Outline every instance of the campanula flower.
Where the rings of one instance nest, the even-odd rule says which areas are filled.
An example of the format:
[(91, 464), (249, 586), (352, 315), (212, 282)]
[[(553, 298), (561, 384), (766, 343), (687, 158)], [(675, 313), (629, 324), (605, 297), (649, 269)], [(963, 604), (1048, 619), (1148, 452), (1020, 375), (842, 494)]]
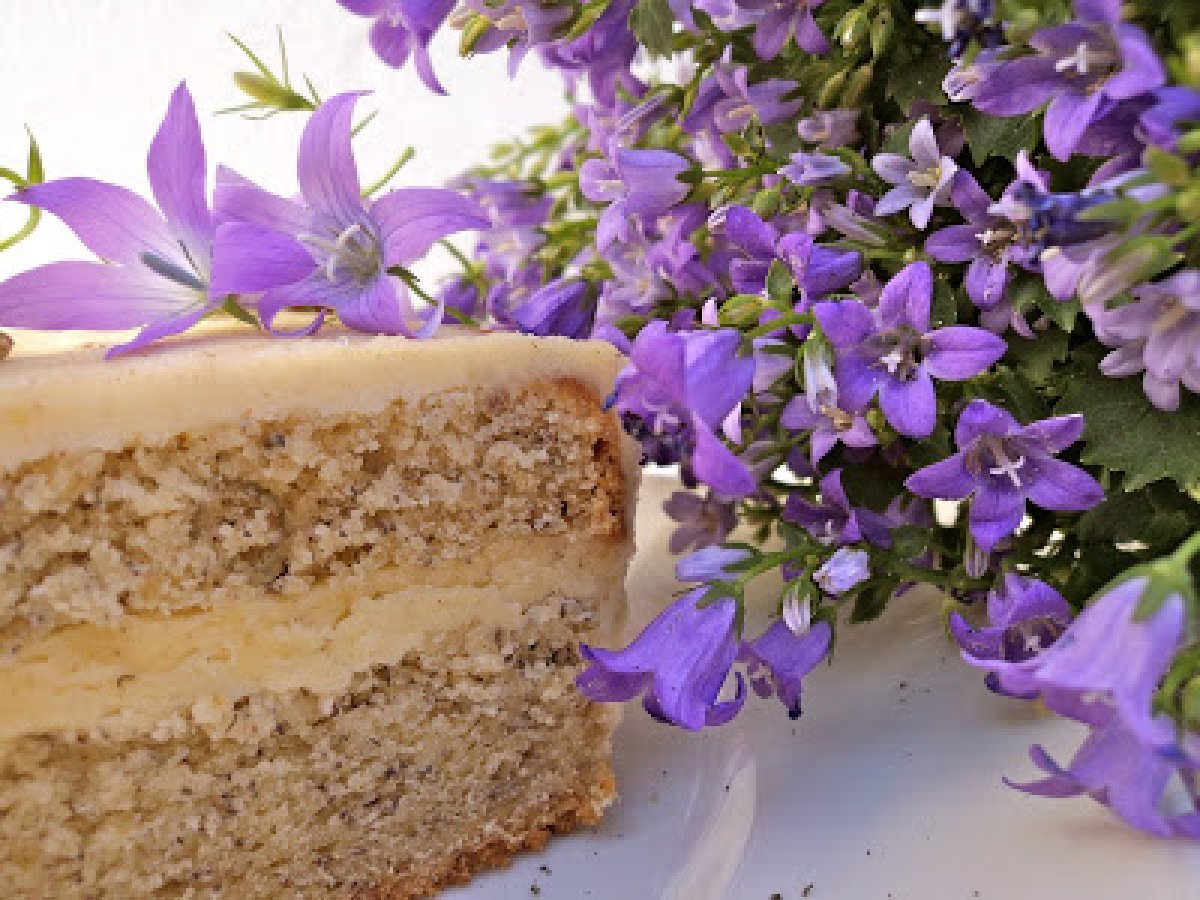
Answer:
[(822, 621), (813, 624), (800, 634), (795, 633), (783, 619), (773, 622), (757, 639), (742, 642), (737, 658), (746, 664), (748, 677), (755, 692), (761, 697), (777, 696), (788, 712), (790, 718), (795, 719), (801, 715), (802, 680), (827, 656), (832, 640), (832, 631), (828, 622)]
[(1010, 413), (978, 398), (965, 407), (954, 430), (959, 453), (916, 472), (904, 482), (910, 491), (922, 497), (950, 500), (971, 499), (969, 519), (971, 534), (986, 553), (1018, 529), (1028, 501), (1049, 510), (1078, 511), (1090, 509), (1104, 498), (1103, 488), (1086, 471), (1054, 457), (1079, 439), (1085, 426), (1081, 415), (1061, 416), (1021, 426)]
[(411, 55), (423, 83), (432, 91), (439, 94), (446, 94), (434, 72), (428, 50), (429, 43), (454, 7), (454, 0), (337, 0), (340, 5), (354, 14), (374, 19), (370, 32), (370, 43), (379, 59), (392, 68), (401, 68)]
[(911, 221), (916, 228), (924, 230), (928, 225), (935, 206), (946, 205), (949, 201), (952, 181), (958, 169), (957, 164), (949, 157), (943, 155), (929, 119), (923, 117), (912, 129), (909, 142), (910, 158), (893, 153), (880, 153), (873, 158), (872, 167), (883, 179), (894, 185), (877, 203), (874, 211), (876, 215), (888, 215), (908, 209)]

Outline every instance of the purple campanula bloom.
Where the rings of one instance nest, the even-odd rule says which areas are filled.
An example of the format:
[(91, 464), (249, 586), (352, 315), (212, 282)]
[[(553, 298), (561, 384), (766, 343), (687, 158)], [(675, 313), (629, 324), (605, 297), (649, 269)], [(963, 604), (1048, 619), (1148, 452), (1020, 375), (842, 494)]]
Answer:
[(813, 574), (813, 580), (824, 592), (836, 596), (846, 593), (870, 577), (869, 564), (869, 554), (863, 549), (843, 547), (835, 551)]
[(1006, 61), (1001, 57), (1005, 48), (983, 49), (974, 59), (968, 62), (964, 59), (957, 60), (944, 79), (942, 86), (948, 98), (954, 102), (965, 102), (971, 100), (990, 83), (995, 73)]
[(820, 542), (829, 545), (836, 545), (856, 543), (864, 538), (877, 546), (885, 547), (890, 544), (889, 523), (883, 516), (870, 510), (852, 507), (841, 484), (841, 469), (835, 469), (820, 479), (820, 504), (813, 504), (795, 493), (788, 496), (783, 513), (784, 520), (801, 526)]
[(880, 153), (872, 159), (872, 168), (884, 179), (895, 186), (882, 197), (875, 206), (875, 215), (888, 215), (908, 209), (912, 224), (922, 231), (926, 228), (936, 205), (944, 205), (949, 201), (952, 181), (958, 168), (952, 159), (942, 155), (929, 118), (922, 118), (912, 129), (909, 142), (910, 158), (891, 153)]
[(991, 309), (1004, 300), (1009, 276), (1009, 263), (1027, 264), (1032, 252), (1024, 243), (1024, 231), (1005, 218), (992, 212), (993, 202), (970, 173), (961, 170), (955, 176), (951, 193), (953, 204), (968, 222), (963, 225), (950, 226), (932, 233), (925, 243), (926, 252), (939, 261), (947, 263), (970, 263), (965, 278), (966, 290), (974, 305), (982, 309)]
[(1019, 528), (1027, 501), (1049, 510), (1078, 511), (1089, 509), (1104, 499), (1103, 489), (1086, 471), (1054, 457), (1081, 438), (1084, 426), (1082, 415), (1057, 417), (1021, 426), (1009, 413), (977, 398), (969, 403), (960, 416), (955, 429), (955, 441), (960, 451), (943, 461), (917, 471), (904, 482), (911, 492), (923, 497), (950, 500), (964, 500), (970, 497), (970, 532), (986, 553)]
[[(628, 24), (635, 0), (611, 0), (598, 18), (582, 35), (548, 42), (539, 47), (539, 54), (544, 64), (562, 73), (572, 94), (577, 93), (580, 81), (586, 79), (591, 95), (605, 106), (614, 106), (619, 95), (618, 87), (627, 91), (636, 90), (639, 84), (629, 71), (639, 45)], [(543, 16), (561, 4), (539, 3), (544, 9)]]
[(1177, 411), (1181, 401), (1181, 384), (1193, 392), (1200, 393), (1200, 271), (1189, 269), (1177, 273), (1160, 282), (1143, 285), (1133, 290), (1135, 301), (1112, 309), (1085, 308), (1093, 322), (1097, 336), (1103, 343), (1116, 348), (1100, 362), (1101, 371), (1112, 377), (1126, 377), (1143, 372), (1143, 389), (1154, 406), (1165, 411)]
[(779, 173), (798, 186), (811, 186), (849, 174), (852, 169), (838, 157), (815, 153), (795, 153), (790, 158), (790, 163), (780, 168)]
[(839, 441), (848, 447), (863, 449), (877, 445), (875, 436), (862, 413), (849, 413), (839, 407), (836, 380), (830, 364), (827, 345), (820, 343), (815, 345), (810, 341), (805, 346), (803, 353), (803, 368), (804, 392), (791, 398), (781, 414), (780, 425), (790, 431), (809, 433), (810, 463), (814, 469)]
[(585, 338), (590, 334), (595, 315), (596, 303), (594, 287), (584, 280), (576, 278), (565, 278), (553, 281), (543, 286), (512, 310), (512, 317), (522, 332), (542, 336), (556, 335), (579, 339)]
[(1030, 758), (1047, 776), (1031, 783), (1018, 783), (1006, 778), (1005, 783), (1014, 788), (1033, 795), (1051, 798), (1067, 798), (1086, 794), (1109, 809), (1128, 824), (1152, 835), (1200, 838), (1200, 803), (1194, 790), (1187, 791), (1187, 808), (1183, 811), (1170, 810), (1163, 801), (1169, 784), (1178, 775), (1185, 784), (1194, 784), (1198, 768), (1172, 754), (1165, 754), (1143, 743), (1118, 715), (1111, 714), (1092, 728), (1066, 769), (1062, 768), (1039, 744), (1030, 747)]
[(738, 654), (738, 659), (746, 664), (748, 677), (755, 692), (765, 698), (775, 694), (788, 711), (789, 717), (796, 720), (801, 714), (802, 678), (808, 674), (827, 656), (832, 640), (832, 630), (828, 622), (819, 621), (800, 634), (795, 633), (783, 619), (773, 622), (756, 640), (742, 642)]
[(630, 233), (628, 217), (632, 215), (649, 218), (661, 215), (683, 200), (690, 191), (689, 185), (678, 180), (678, 176), (690, 168), (690, 163), (683, 157), (668, 150), (656, 149), (617, 149), (611, 161), (603, 159), (590, 159), (584, 162), (579, 171), (580, 190), (590, 201), (609, 204), (596, 227), (596, 245), (602, 251), (615, 240), (628, 241)]
[(1149, 143), (1171, 152), (1176, 150), (1182, 123), (1200, 123), (1200, 92), (1194, 88), (1181, 86), (1168, 86), (1155, 91), (1153, 104), (1141, 115), (1140, 125)]
[(677, 554), (689, 548), (698, 549), (723, 542), (733, 530), (737, 522), (736, 506), (729, 502), (721, 500), (710, 492), (703, 498), (693, 492), (675, 491), (663, 504), (663, 510), (677, 525), (670, 537), (668, 547), (670, 553)]
[[(416, 261), (438, 240), (458, 231), (486, 228), (490, 221), (476, 202), (447, 189), (400, 188), (373, 201), (363, 200), (351, 144), (352, 116), (358, 93), (331, 97), (311, 115), (300, 140), (297, 171), (303, 203), (273, 196), (246, 181), (229, 179), (217, 187), (216, 200), (224, 220), (215, 237), (227, 260), (213, 280), (225, 292), (264, 292), (257, 305), (261, 319), (269, 329), (278, 312), (291, 307), (333, 308), (344, 325), (357, 330), (425, 338), (439, 326), (444, 308), (436, 307), (421, 316), (412, 308), (408, 294), (387, 271)], [(307, 330), (319, 328), (322, 312)], [(415, 319), (424, 319), (415, 331), (410, 324)]]
[(1003, 32), (995, 18), (995, 0), (944, 0), (940, 6), (917, 9), (915, 17), (917, 22), (925, 24), (936, 24), (939, 28), (943, 39), (950, 44), (949, 53), (952, 59), (960, 58), (973, 40), (986, 49), (998, 46), (1003, 41)]
[(1036, 53), (1008, 60), (993, 71), (971, 100), (980, 111), (995, 116), (1025, 115), (1048, 101), (1044, 125), (1045, 141), (1053, 156), (1062, 161), (1069, 159), (1090, 126), (1112, 110), (1114, 105), (1156, 90), (1165, 83), (1166, 73), (1147, 37), (1138, 27), (1121, 22), (1121, 0), (1076, 0), (1077, 21), (1037, 31), (1030, 41)]
[(437, 301), (445, 306), (448, 311), (452, 310), (468, 318), (476, 318), (482, 314), (482, 299), (478, 284), (470, 278), (460, 275), (454, 275), (442, 282), (438, 289), (437, 296)]
[(817, 110), (809, 117), (801, 119), (797, 124), (797, 131), (800, 139), (826, 150), (835, 149), (852, 144), (858, 139), (857, 124), (860, 113), (857, 109), (834, 109), (830, 110)]
[(746, 258), (733, 260), (730, 265), (730, 274), (735, 290), (745, 293), (760, 293), (765, 289), (766, 277), (772, 262), (777, 258), (786, 263), (794, 278), (799, 292), (799, 308), (807, 309), (814, 300), (847, 285), (857, 277), (861, 268), (861, 257), (857, 252), (836, 250), (816, 244), (810, 235), (799, 231), (781, 235), (774, 225), (765, 222), (750, 209), (740, 206), (730, 206), (714, 215), (714, 224), (722, 230), (730, 243), (745, 253)]
[(819, 324), (837, 352), (836, 373), (840, 399), (848, 411), (862, 411), (877, 393), (884, 417), (903, 435), (919, 438), (930, 435), (936, 423), (937, 406), (933, 378), (956, 381), (977, 376), (1003, 356), (1007, 346), (1002, 339), (982, 329), (956, 325), (930, 331), (930, 311), (932, 296), (932, 274), (927, 263), (919, 262), (908, 265), (885, 285), (877, 310), (871, 310), (856, 300), (817, 303), (814, 309)]
[[(965, 656), (974, 660), (1003, 660), (1014, 662), (1027, 660), (1050, 647), (1066, 629), (1072, 618), (1071, 609), (1058, 591), (1038, 579), (1009, 573), (1004, 576), (1002, 589), (989, 591), (987, 599), (987, 613), (989, 624), (979, 629), (972, 628), (956, 610), (950, 616), (949, 627)], [(987, 682), (991, 689), (1000, 690), (996, 676), (989, 674)]]
[(621, 702), (642, 694), (644, 707), (656, 719), (691, 730), (726, 723), (736, 715), (744, 701), (743, 683), (739, 674), (737, 697), (727, 701), (717, 700), (739, 651), (735, 629), (736, 601), (726, 596), (704, 606), (697, 605), (705, 598), (708, 588), (700, 587), (688, 592), (665, 609), (629, 646), (616, 652), (581, 644), (581, 653), (589, 665), (575, 680), (586, 697), (599, 702)]
[(205, 152), (194, 105), (185, 84), (174, 90), (165, 116), (148, 150), (147, 172), (158, 209), (127, 189), (88, 178), (66, 178), (22, 188), (12, 199), (46, 210), (61, 219), (91, 251), (106, 262), (56, 261), (0, 282), (0, 325), (18, 328), (115, 331), (143, 328), (133, 340), (108, 350), (109, 358), (142, 347), (158, 339), (185, 331), (221, 305), (228, 290), (214, 283), (226, 263), (213, 247), (213, 221), (207, 200)]
[(740, 334), (730, 328), (713, 331), (671, 332), (666, 323), (658, 319), (641, 328), (630, 351), (631, 363), (617, 378), (613, 401), (629, 432), (642, 443), (646, 458), (661, 464), (680, 462), (691, 475), (710, 486), (716, 493), (727, 498), (742, 497), (754, 492), (756, 485), (752, 473), (717, 437), (716, 430), (749, 391), (755, 370), (752, 358), (739, 356)]
[(797, 46), (808, 53), (822, 56), (830, 50), (830, 44), (813, 18), (813, 10), (824, 4), (825, 0), (737, 0), (738, 5), (757, 18), (753, 40), (754, 49), (761, 60), (772, 60), (783, 50), (789, 39), (794, 37)]
[(675, 570), (677, 579), (682, 582), (699, 582), (721, 580), (730, 580), (736, 577), (736, 573), (729, 570), (730, 566), (743, 562), (751, 556), (745, 549), (724, 547), (715, 545), (702, 548), (677, 561)]
[(747, 67), (741, 66), (731, 69), (722, 67), (717, 70), (716, 79), (726, 98), (715, 102), (712, 111), (716, 127), (723, 133), (740, 131), (755, 118), (764, 126), (769, 126), (794, 114), (803, 106), (803, 99), (783, 100), (784, 96), (797, 90), (798, 86), (795, 82), (779, 79), (773, 79), (749, 84)]
[(428, 52), (428, 45), (453, 8), (455, 0), (337, 0), (340, 5), (354, 14), (374, 19), (370, 34), (370, 42), (377, 56), (387, 65), (393, 68), (401, 68), (411, 55), (421, 79), (430, 91), (445, 95), (445, 90), (436, 78)]

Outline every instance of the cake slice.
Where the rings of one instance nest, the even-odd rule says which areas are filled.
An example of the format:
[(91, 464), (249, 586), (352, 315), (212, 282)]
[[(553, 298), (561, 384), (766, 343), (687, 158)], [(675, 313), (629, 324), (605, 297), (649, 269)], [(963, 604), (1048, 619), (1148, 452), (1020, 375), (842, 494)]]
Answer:
[(222, 330), (171, 342), (145, 355), (105, 363), (98, 347), (62, 349), (22, 336), (0, 371), (0, 878), (4, 898), (269, 897), (418, 897), (542, 843), (549, 833), (595, 821), (616, 795), (609, 760), (615, 712), (585, 701), (574, 688), (579, 640), (611, 641), (624, 611), (623, 577), (629, 555), (637, 457), (602, 404), (620, 363), (609, 345), (509, 335), (456, 335), (427, 342), (338, 334), (293, 342)]

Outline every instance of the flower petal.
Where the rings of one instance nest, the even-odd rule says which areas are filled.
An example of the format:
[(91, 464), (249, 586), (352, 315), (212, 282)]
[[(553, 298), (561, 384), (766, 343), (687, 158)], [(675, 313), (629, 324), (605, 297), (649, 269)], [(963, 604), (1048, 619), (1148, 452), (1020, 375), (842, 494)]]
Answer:
[(301, 191), (310, 207), (319, 215), (333, 217), (337, 222), (349, 223), (359, 216), (363, 207), (360, 184), (351, 146), (352, 118), (356, 101), (364, 92), (352, 92), (337, 95), (325, 101), (310, 117), (301, 136), (298, 153), (297, 174)]
[(962, 500), (969, 496), (978, 486), (978, 479), (971, 475), (966, 468), (963, 454), (959, 453), (917, 471), (905, 481), (905, 487), (912, 493), (925, 498), (952, 500)]
[(725, 499), (741, 498), (751, 494), (757, 489), (757, 483), (752, 473), (703, 423), (695, 423), (695, 448), (692, 458), (692, 470), (698, 479), (711, 487), (714, 493)]
[(816, 303), (813, 308), (815, 317), (823, 332), (836, 348), (848, 348), (856, 345), (866, 338), (873, 330), (874, 324), (870, 309), (854, 299), (845, 301), (828, 301)]
[(213, 242), (213, 262), (209, 293), (215, 297), (241, 293), (253, 293), (296, 282), (313, 273), (316, 264), (306, 248), (290, 235), (254, 224), (243, 222), (227, 222), (216, 229)]
[(156, 209), (139, 196), (124, 188), (87, 178), (66, 178), (26, 187), (11, 198), (38, 207), (60, 218), (94, 254), (104, 260), (139, 266), (141, 254), (149, 252), (180, 264), (186, 263), (166, 222)]
[(1056, 96), (1047, 109), (1044, 122), (1044, 135), (1047, 147), (1055, 158), (1064, 162), (1070, 159), (1083, 134), (1098, 116), (1104, 100), (1103, 94), (1099, 92), (1078, 93), (1074, 91), (1064, 91)]
[(379, 198), (371, 207), (371, 214), (378, 223), (384, 247), (384, 266), (407, 265), (422, 257), (435, 242), (451, 234), (466, 230), (489, 228), (490, 223), (485, 211), (476, 201), (451, 190), (434, 188), (401, 188), (390, 192)]
[(1014, 533), (1020, 525), (1024, 514), (1025, 500), (1021, 493), (1008, 483), (989, 482), (977, 492), (970, 505), (969, 520), (971, 533), (983, 551), (990, 552), (1000, 541)]
[(956, 381), (968, 379), (984, 371), (1003, 356), (1007, 348), (1006, 341), (984, 329), (966, 326), (950, 326), (930, 332), (927, 336), (929, 347), (924, 363), (925, 368), (934, 378)]
[(309, 230), (312, 216), (300, 203), (274, 195), (230, 169), (218, 165), (214, 198), (214, 214), (218, 222), (227, 220), (250, 222), (283, 232), (297, 234)]
[[(439, 304), (423, 316), (419, 316), (412, 307), (406, 290), (389, 277), (384, 275), (348, 298), (337, 303), (336, 311), (343, 324), (355, 330), (376, 334), (399, 335), (417, 339), (430, 338), (439, 325), (444, 314), (444, 304)], [(419, 318), (423, 321), (417, 330), (413, 330), (411, 322)]]
[(878, 308), (883, 323), (890, 327), (909, 325), (922, 335), (929, 329), (933, 282), (931, 270), (927, 262), (921, 261), (906, 266), (884, 285)]
[(390, 23), (386, 18), (380, 17), (371, 27), (369, 37), (370, 43), (378, 58), (387, 66), (398, 69), (402, 67), (409, 57), (412, 48), (413, 36), (403, 25)]
[(1021, 427), (1015, 418), (1006, 411), (978, 398), (970, 402), (960, 415), (955, 428), (955, 444), (961, 449), (966, 449), (970, 443), (983, 434), (990, 434), (1000, 436), (1008, 435)]
[(746, 207), (735, 205), (724, 210), (723, 230), (729, 241), (753, 257), (773, 258), (775, 254), (775, 246), (777, 235), (775, 229), (766, 223), (756, 214)]
[(220, 305), (212, 301), (210, 303), (199, 303), (189, 310), (158, 320), (143, 328), (135, 338), (123, 344), (116, 345), (108, 350), (105, 355), (108, 360), (144, 348), (153, 342), (169, 336), (179, 334), (189, 329)]
[(978, 228), (971, 225), (957, 225), (941, 229), (932, 233), (926, 240), (925, 249), (927, 253), (940, 262), (953, 263), (964, 263), (972, 260), (982, 251), (977, 236)]
[(936, 424), (937, 412), (936, 396), (932, 380), (925, 367), (921, 367), (910, 381), (890, 377), (883, 380), (879, 390), (880, 408), (888, 422), (901, 434), (913, 438), (924, 438), (931, 434)]
[(1026, 492), (1030, 501), (1045, 509), (1070, 511), (1088, 510), (1104, 500), (1104, 490), (1094, 478), (1083, 470), (1067, 462), (1048, 456), (1030, 462), (1032, 470)]
[(192, 260), (206, 270), (211, 256), (212, 222), (206, 195), (206, 157), (194, 104), (185, 84), (181, 83), (172, 94), (166, 115), (150, 146), (147, 158), (148, 178), (157, 203), (171, 229), (186, 246)]
[(1086, 424), (1082, 414), (1071, 414), (1037, 421), (1020, 429), (1022, 436), (1033, 440), (1049, 453), (1059, 453), (1079, 440), (1082, 436)]
[(873, 170), (888, 182), (895, 185), (911, 185), (907, 177), (916, 167), (913, 161), (907, 157), (892, 153), (879, 153), (873, 158), (871, 163)]

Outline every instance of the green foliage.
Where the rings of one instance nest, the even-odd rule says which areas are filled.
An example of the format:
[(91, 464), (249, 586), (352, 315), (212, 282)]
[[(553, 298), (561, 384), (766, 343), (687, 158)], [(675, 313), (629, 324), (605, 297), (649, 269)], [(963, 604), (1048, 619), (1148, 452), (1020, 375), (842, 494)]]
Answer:
[[(45, 179), (44, 165), (40, 149), (32, 133), (27, 130), (29, 141), (29, 147), (26, 164), (26, 172), (23, 176), (11, 169), (0, 167), (0, 177), (19, 189), (35, 184), (43, 183)], [(36, 207), (29, 207), (24, 225), (11, 235), (0, 239), (0, 251), (8, 249), (31, 235), (37, 227), (41, 219), (41, 210)]]
[(1014, 162), (1020, 150), (1036, 146), (1041, 132), (1041, 121), (1035, 116), (1021, 116), (1006, 118), (987, 116), (972, 108), (968, 108), (960, 115), (972, 159), (978, 167), (994, 156)]
[(630, 13), (629, 24), (634, 34), (651, 55), (671, 56), (674, 48), (673, 30), (674, 18), (667, 0), (639, 0)]

